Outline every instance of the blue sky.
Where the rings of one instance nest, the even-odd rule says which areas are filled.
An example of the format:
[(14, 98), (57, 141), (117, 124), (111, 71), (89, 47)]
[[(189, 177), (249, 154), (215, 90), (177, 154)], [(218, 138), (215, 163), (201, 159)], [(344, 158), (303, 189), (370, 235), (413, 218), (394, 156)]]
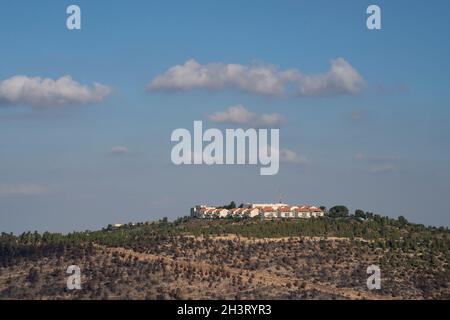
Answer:
[[(187, 214), (190, 206), (199, 203), (212, 203), (277, 201), (279, 189), (287, 203), (307, 203), (328, 206), (341, 204), (391, 216), (405, 215), (411, 221), (434, 225), (450, 225), (450, 161), (450, 61), (450, 20), (446, 15), (450, 8), (448, 1), (339, 1), (137, 1), (2, 1), (0, 13), (0, 224), (0, 231), (48, 230), (61, 231), (96, 229), (109, 223), (151, 220), (166, 216), (173, 218)], [(250, 166), (174, 166), (170, 160), (170, 133), (177, 128), (192, 128), (194, 120), (203, 120), (208, 127), (226, 128), (224, 124), (208, 121), (208, 116), (239, 104), (255, 115), (275, 113), (287, 119), (280, 128), (280, 144), (306, 161), (282, 163), (277, 176), (260, 176), (258, 168)], [(314, 95), (266, 95), (227, 86), (210, 90), (201, 87), (187, 90), (146, 90), (147, 86), (173, 66), (182, 66), (190, 59), (207, 68), (212, 63), (262, 67), (277, 71), (295, 70), (307, 75), (328, 74), (332, 60), (342, 58), (364, 81), (356, 94), (345, 91)], [(11, 98), (5, 84), (19, 76), (57, 80), (66, 75), (70, 75), (77, 90), (82, 86), (91, 90), (85, 98), (76, 97), (69, 103), (52, 103), (51, 98), (36, 101), (36, 95)], [(382, 14), (382, 30), (371, 31), (366, 28), (366, 7), (372, 3), (380, 5)], [(66, 6), (78, 4), (82, 12), (82, 29), (70, 31), (66, 28)], [(94, 83), (101, 83), (111, 91), (94, 90)], [(124, 152), (110, 152), (118, 146), (127, 148)]]

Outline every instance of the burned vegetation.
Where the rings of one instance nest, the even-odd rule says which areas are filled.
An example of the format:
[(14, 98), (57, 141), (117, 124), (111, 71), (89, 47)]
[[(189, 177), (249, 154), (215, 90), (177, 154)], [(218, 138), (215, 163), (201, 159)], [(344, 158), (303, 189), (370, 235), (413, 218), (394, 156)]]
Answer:
[[(363, 221), (352, 217), (332, 219), (328, 217), (314, 220), (269, 221), (243, 220), (202, 221), (186, 218), (171, 222), (165, 220), (150, 224), (126, 225), (120, 228), (106, 228), (100, 231), (73, 233), (66, 235), (47, 233), (25, 233), (19, 236), (3, 233), (0, 238), (0, 299), (450, 299), (449, 251), (450, 242), (448, 229), (424, 227), (406, 221), (377, 216), (373, 216)], [(367, 268), (372, 264), (381, 268), (381, 289), (372, 291), (367, 288)], [(66, 269), (71, 265), (79, 266), (81, 273), (81, 290), (68, 290)]]

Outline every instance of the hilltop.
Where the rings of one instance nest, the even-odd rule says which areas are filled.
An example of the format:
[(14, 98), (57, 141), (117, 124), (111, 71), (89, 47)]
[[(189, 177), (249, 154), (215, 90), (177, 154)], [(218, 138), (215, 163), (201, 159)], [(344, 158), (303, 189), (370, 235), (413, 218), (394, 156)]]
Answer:
[[(65, 299), (251, 299), (450, 299), (450, 233), (448, 228), (428, 227), (408, 222), (405, 218), (394, 219), (369, 213), (348, 215), (335, 210), (324, 217), (312, 219), (223, 219), (209, 220), (184, 217), (171, 222), (164, 219), (150, 223), (125, 224), (119, 227), (110, 226), (98, 231), (77, 232), (66, 235), (51, 233), (27, 233), (17, 236), (3, 233), (0, 237), (0, 298)], [(69, 291), (66, 287), (68, 265), (78, 265), (82, 273), (82, 290)], [(381, 268), (382, 286), (380, 290), (368, 290), (366, 284), (368, 276), (365, 269), (373, 263)]]

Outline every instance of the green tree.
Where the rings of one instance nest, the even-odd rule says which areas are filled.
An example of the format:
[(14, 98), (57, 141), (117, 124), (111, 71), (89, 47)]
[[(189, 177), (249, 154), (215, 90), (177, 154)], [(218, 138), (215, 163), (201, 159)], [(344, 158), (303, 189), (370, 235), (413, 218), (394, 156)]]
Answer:
[(342, 205), (338, 205), (331, 208), (328, 213), (329, 216), (335, 218), (342, 217), (346, 217), (349, 215), (349, 211), (347, 207)]
[(360, 218), (365, 219), (366, 217), (366, 215), (364, 211), (363, 210), (357, 209), (355, 212), (355, 216), (356, 218)]
[(401, 226), (404, 226), (408, 224), (408, 223), (407, 219), (403, 216), (399, 216), (398, 218), (398, 222), (399, 222)]
[(222, 207), (225, 209), (235, 209), (236, 207), (236, 203), (233, 201), (231, 201), (229, 205), (226, 205)]

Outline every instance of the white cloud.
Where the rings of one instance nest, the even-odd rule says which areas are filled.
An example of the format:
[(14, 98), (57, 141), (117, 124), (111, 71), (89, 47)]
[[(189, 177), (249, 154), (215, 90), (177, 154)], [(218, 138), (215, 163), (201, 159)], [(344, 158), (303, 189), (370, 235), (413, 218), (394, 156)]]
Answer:
[(110, 153), (113, 154), (125, 154), (129, 152), (129, 151), (128, 147), (124, 146), (113, 146), (115, 147), (111, 148)]
[[(286, 148), (278, 150), (269, 145), (267, 150), (271, 155), (276, 154), (278, 153), (278, 157), (281, 163), (297, 165), (305, 165), (309, 163), (309, 162), (305, 156), (301, 155), (290, 149), (286, 149)], [(263, 149), (258, 152), (263, 152)]]
[(304, 165), (308, 163), (308, 160), (302, 155), (297, 154), (295, 151), (288, 149), (281, 149), (280, 152), (280, 161), (286, 163), (300, 165)]
[(327, 73), (318, 75), (300, 75), (298, 90), (298, 94), (305, 96), (315, 96), (339, 94), (349, 94), (354, 95), (360, 92), (365, 82), (363, 78), (359, 74), (344, 58), (338, 58), (331, 61), (331, 68)]
[(271, 114), (262, 114), (259, 118), (258, 123), (262, 126), (273, 126), (280, 125), (286, 122), (286, 121), (285, 117), (278, 113), (273, 113)]
[(245, 92), (269, 95), (278, 95), (283, 93), (284, 87), (284, 82), (288, 80), (291, 75), (291, 71), (282, 72), (271, 66), (258, 66), (256, 65), (248, 66), (237, 64), (210, 63), (203, 66), (193, 59), (190, 59), (183, 64), (172, 67), (163, 74), (158, 76), (149, 84), (148, 89), (155, 91), (183, 91), (198, 88), (203, 88), (213, 90), (217, 90), (227, 88), (237, 89)]
[(251, 126), (258, 127), (269, 127), (281, 125), (285, 122), (285, 118), (280, 114), (276, 113), (268, 114), (259, 114), (248, 111), (244, 106), (240, 105), (234, 105), (236, 106), (231, 106), (223, 112), (217, 112), (213, 114), (206, 116), (210, 121), (218, 123), (226, 123), (231, 124)]
[(91, 87), (82, 85), (75, 81), (69, 76), (64, 76), (56, 80), (46, 78), (34, 77), (30, 77), (18, 75), (2, 81), (0, 81), (0, 104), (11, 105), (21, 105), (35, 107), (49, 107), (71, 105), (77, 105), (91, 103), (97, 103), (103, 101), (105, 97), (111, 93), (111, 89), (103, 84), (96, 83)]
[(315, 96), (337, 94), (357, 94), (364, 84), (364, 80), (354, 68), (342, 57), (331, 61), (331, 68), (326, 74), (310, 75), (303, 74), (296, 69), (279, 70), (275, 65), (247, 65), (216, 63), (200, 64), (192, 58), (181, 65), (177, 65), (170, 68), (163, 74), (157, 75), (147, 87), (149, 91), (186, 91), (201, 88), (211, 90), (220, 90), (228, 88), (250, 93), (275, 96), (285, 94), (289, 87), (292, 86), (294, 94), (305, 96)]
[(34, 184), (29, 184), (11, 185), (3, 184), (1, 185), (0, 186), (0, 197), (24, 196), (35, 196), (47, 194), (50, 191), (47, 187)]

